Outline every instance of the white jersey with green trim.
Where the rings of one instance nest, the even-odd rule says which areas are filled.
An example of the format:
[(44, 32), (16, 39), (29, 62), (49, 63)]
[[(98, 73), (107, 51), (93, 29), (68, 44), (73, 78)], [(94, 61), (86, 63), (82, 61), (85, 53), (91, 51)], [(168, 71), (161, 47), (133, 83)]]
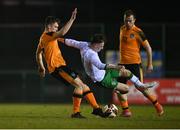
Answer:
[(98, 53), (91, 49), (89, 46), (89, 44), (91, 43), (82, 41), (78, 41), (71, 39), (65, 39), (65, 44), (72, 47), (77, 48), (80, 50), (81, 57), (85, 71), (90, 78), (91, 76), (91, 79), (95, 82), (99, 82), (103, 80), (105, 75), (105, 68), (106, 64), (102, 63), (98, 55)]

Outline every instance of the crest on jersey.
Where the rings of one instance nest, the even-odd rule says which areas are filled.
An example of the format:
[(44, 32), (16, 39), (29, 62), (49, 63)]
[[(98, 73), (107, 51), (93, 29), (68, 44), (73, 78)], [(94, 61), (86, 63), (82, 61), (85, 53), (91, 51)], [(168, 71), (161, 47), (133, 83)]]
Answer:
[(111, 82), (111, 86), (112, 84), (113, 86), (117, 84), (116, 83), (114, 80)]
[(134, 38), (135, 37), (133, 33), (131, 33), (130, 36), (130, 38)]

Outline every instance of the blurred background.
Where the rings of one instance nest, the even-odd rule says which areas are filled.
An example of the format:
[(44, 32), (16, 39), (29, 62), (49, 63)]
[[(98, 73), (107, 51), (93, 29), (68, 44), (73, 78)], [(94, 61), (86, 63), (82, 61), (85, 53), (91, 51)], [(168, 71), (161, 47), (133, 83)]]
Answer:
[[(125, 10), (132, 9), (137, 15), (136, 25), (140, 27), (143, 30), (151, 45), (153, 50), (153, 56), (154, 72), (150, 74), (145, 74), (145, 81), (155, 80), (160, 83), (153, 90), (159, 97), (160, 101), (164, 104), (180, 104), (180, 62), (179, 58), (180, 54), (179, 50), (180, 18), (178, 3), (172, 1), (155, 3), (157, 1), (132, 1), (128, 0), (124, 1), (108, 1), (86, 0), (0, 0), (0, 35), (1, 39), (0, 56), (0, 102), (33, 102), (42, 103), (46, 102), (61, 103), (67, 103), (72, 102), (72, 95), (73, 87), (65, 85), (48, 75), (44, 79), (40, 79), (37, 71), (37, 67), (35, 59), (35, 53), (39, 38), (44, 28), (44, 19), (49, 15), (55, 16), (61, 19), (61, 26), (63, 26), (69, 19), (74, 8), (77, 7), (78, 11), (77, 18), (66, 37), (81, 40), (89, 41), (91, 37), (94, 33), (103, 33), (106, 37), (107, 41), (104, 51), (99, 54), (105, 63), (118, 63), (119, 58), (118, 54), (119, 44), (119, 28), (123, 23), (123, 14)], [(60, 45), (62, 49), (64, 57), (69, 65), (71, 67), (78, 71), (85, 82), (90, 85), (98, 101), (102, 103), (106, 103), (111, 101), (111, 90), (107, 90), (93, 85), (87, 78), (82, 66), (79, 51), (75, 49)], [(130, 103), (135, 104), (149, 103), (132, 86), (129, 95)], [(146, 55), (142, 49), (143, 66), (145, 67)]]

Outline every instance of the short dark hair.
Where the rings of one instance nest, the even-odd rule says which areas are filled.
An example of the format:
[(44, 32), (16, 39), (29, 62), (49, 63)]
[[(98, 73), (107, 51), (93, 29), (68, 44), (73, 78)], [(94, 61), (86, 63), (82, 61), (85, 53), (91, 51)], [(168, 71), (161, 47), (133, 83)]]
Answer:
[(56, 23), (54, 22), (60, 23), (60, 20), (57, 18), (53, 16), (47, 16), (45, 20), (45, 26), (46, 28), (49, 24)]
[(105, 38), (104, 38), (103, 34), (94, 34), (92, 38), (91, 39), (91, 44), (96, 43), (100, 43), (105, 42)]
[(128, 17), (132, 15), (135, 17), (133, 18), (136, 18), (136, 14), (134, 12), (134, 10), (133, 12), (130, 8), (128, 11), (127, 9), (124, 13), (124, 16), (125, 14), (127, 18)]

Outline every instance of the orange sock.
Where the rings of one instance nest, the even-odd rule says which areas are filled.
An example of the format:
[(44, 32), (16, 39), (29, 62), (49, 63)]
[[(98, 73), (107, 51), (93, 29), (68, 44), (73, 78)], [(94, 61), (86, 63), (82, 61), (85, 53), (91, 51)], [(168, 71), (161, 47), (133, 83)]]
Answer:
[(123, 110), (128, 109), (129, 109), (129, 107), (127, 99), (127, 95), (125, 94), (118, 93), (119, 102), (121, 107), (122, 107)]
[(156, 101), (157, 101), (157, 100), (156, 96), (152, 95), (148, 95), (147, 97), (152, 103)]
[(90, 105), (94, 108), (99, 108), (99, 105), (97, 103), (93, 93), (91, 92), (93, 91), (87, 91), (83, 93), (83, 94)]
[(82, 95), (76, 94), (74, 92), (73, 97), (73, 112), (75, 113), (80, 112), (80, 106), (82, 98)]
[(159, 103), (156, 99), (155, 103), (154, 101), (153, 104), (155, 107), (159, 105)]
[(120, 101), (120, 104), (123, 110), (124, 110), (129, 108), (127, 99), (126, 101)]

